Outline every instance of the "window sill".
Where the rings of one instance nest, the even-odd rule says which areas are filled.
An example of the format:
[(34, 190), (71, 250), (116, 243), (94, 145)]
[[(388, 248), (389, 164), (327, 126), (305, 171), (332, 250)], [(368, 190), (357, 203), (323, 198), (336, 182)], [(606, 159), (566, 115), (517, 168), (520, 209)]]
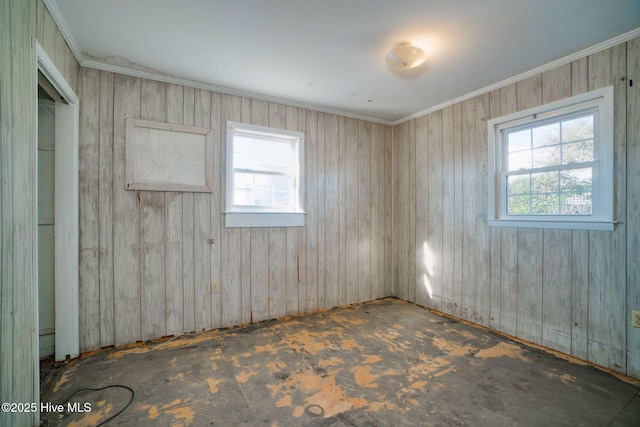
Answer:
[(535, 219), (536, 220), (526, 219), (489, 219), (487, 224), (491, 227), (533, 228), (546, 229), (560, 229), (583, 230), (606, 231), (613, 231), (616, 223), (615, 221), (594, 220), (580, 221), (575, 220), (571, 221), (545, 220)]
[(225, 226), (228, 228), (265, 227), (300, 227), (304, 226), (304, 218), (305, 214), (302, 212), (225, 212)]

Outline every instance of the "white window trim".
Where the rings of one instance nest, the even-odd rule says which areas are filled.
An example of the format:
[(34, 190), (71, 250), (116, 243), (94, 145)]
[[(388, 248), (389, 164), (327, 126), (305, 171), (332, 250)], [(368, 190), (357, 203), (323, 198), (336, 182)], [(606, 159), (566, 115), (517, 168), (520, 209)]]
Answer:
[[(305, 213), (303, 208), (304, 194), (304, 133), (228, 121), (226, 128), (226, 198), (225, 227), (297, 227), (304, 226), (304, 219)], [(298, 160), (298, 178), (296, 184), (296, 207), (292, 210), (276, 210), (257, 207), (235, 206), (233, 202), (234, 183), (233, 154), (233, 135), (234, 131), (244, 134), (249, 134), (273, 137), (280, 140), (285, 139), (296, 140)]]
[[(616, 222), (613, 218), (614, 136), (614, 86), (607, 87), (537, 107), (496, 118), (488, 121), (488, 222), (489, 226), (509, 227), (597, 230), (612, 231)], [(593, 198), (593, 215), (575, 216), (508, 216), (504, 211), (506, 205), (501, 178), (503, 159), (503, 145), (500, 140), (501, 129), (512, 127), (529, 121), (533, 118), (541, 119), (558, 116), (594, 106), (598, 108), (598, 120), (594, 130), (598, 132), (594, 173), (600, 174), (594, 179)]]

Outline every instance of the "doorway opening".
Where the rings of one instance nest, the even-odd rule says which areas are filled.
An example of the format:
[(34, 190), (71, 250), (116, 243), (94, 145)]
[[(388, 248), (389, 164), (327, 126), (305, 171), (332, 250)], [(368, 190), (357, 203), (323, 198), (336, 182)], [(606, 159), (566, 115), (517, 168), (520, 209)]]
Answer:
[(38, 203), (38, 297), (39, 334), (36, 338), (40, 357), (54, 355), (57, 362), (79, 356), (79, 249), (79, 193), (78, 188), (79, 152), (78, 148), (79, 116), (79, 99), (39, 43), (35, 40), (37, 65), (38, 98), (36, 102), (38, 147), (37, 155), (38, 171), (37, 187)]

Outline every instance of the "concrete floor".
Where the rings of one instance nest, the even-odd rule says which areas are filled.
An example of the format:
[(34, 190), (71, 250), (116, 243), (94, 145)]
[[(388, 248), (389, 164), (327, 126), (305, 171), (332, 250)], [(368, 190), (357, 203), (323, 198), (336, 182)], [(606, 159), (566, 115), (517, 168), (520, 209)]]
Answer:
[(79, 413), (41, 413), (42, 425), (94, 426), (127, 408), (105, 425), (218, 426), (640, 426), (640, 381), (627, 382), (594, 367), (567, 361), (541, 350), (520, 344), (486, 330), (429, 311), (412, 304), (392, 298), (244, 327), (211, 332), (93, 352), (63, 366), (44, 362), (41, 368), (41, 401), (62, 404), (75, 390), (121, 384), (130, 388), (114, 387), (97, 391), (78, 391), (68, 402), (89, 403), (92, 411)]

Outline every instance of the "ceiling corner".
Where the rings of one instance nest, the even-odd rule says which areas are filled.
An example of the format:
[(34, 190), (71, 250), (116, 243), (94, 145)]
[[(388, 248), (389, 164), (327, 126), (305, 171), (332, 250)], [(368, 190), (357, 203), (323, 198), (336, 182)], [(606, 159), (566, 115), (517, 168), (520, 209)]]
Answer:
[(61, 13), (55, 0), (42, 0), (45, 6), (49, 12), (70, 49), (80, 66), (84, 66), (86, 61), (78, 45)]

